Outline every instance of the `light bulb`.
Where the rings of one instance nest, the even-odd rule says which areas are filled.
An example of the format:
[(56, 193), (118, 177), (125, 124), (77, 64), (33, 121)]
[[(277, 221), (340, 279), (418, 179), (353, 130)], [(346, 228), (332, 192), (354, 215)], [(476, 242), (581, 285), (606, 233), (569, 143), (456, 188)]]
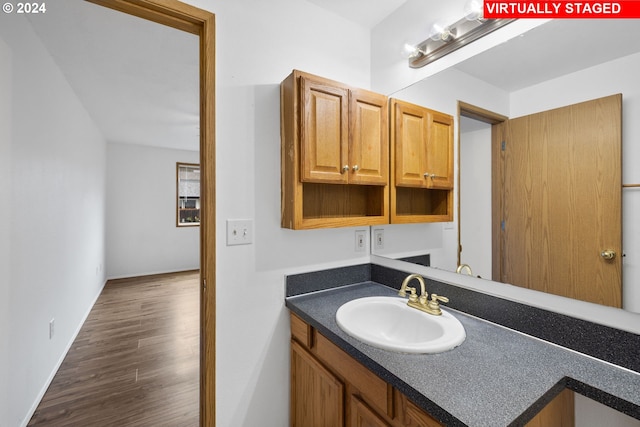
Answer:
[(420, 50), (417, 46), (409, 44), (410, 43), (405, 43), (403, 47), (402, 53), (404, 57), (411, 59), (416, 57), (420, 55), (421, 51)]
[(483, 19), (483, 0), (470, 0), (465, 4), (464, 11), (465, 15), (465, 19), (470, 21), (479, 20)]
[(447, 41), (453, 38), (454, 34), (451, 30), (449, 26), (443, 25), (439, 23), (435, 23), (432, 27), (430, 34), (430, 38), (435, 41)]

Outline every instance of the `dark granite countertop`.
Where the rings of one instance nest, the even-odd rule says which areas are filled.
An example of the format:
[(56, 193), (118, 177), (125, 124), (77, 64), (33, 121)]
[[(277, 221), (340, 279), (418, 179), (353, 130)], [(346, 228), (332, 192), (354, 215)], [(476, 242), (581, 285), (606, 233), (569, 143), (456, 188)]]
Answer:
[(458, 348), (438, 354), (406, 354), (387, 351), (367, 345), (343, 332), (336, 323), (335, 313), (342, 304), (353, 299), (370, 296), (397, 296), (393, 289), (375, 282), (365, 282), (286, 298), (286, 306), (365, 366), (406, 395), (419, 406), (448, 426), (522, 426), (566, 387), (617, 409), (640, 420), (640, 374), (529, 336), (443, 306), (444, 310), (448, 311), (460, 320), (466, 331), (467, 338)]

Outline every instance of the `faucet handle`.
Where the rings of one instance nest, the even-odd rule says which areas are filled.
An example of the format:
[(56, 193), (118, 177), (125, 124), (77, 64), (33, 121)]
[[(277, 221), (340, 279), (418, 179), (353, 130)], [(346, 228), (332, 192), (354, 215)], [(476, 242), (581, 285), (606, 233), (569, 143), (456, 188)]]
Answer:
[(406, 287), (401, 288), (399, 292), (398, 293), (399, 296), (403, 297), (407, 296), (405, 291), (409, 291), (410, 293), (409, 300), (413, 301), (417, 300), (416, 288), (414, 287), (410, 287), (406, 286)]
[(437, 295), (438, 294), (432, 293), (431, 296), (431, 302), (438, 304), (438, 301), (446, 303), (450, 302), (448, 301), (450, 300), (446, 297)]
[(440, 307), (439, 302), (443, 302), (445, 303), (449, 302), (449, 298), (442, 296), (440, 296), (434, 293), (431, 294), (431, 299), (428, 304), (428, 307), (435, 312), (437, 312), (437, 315), (441, 314), (441, 310)]

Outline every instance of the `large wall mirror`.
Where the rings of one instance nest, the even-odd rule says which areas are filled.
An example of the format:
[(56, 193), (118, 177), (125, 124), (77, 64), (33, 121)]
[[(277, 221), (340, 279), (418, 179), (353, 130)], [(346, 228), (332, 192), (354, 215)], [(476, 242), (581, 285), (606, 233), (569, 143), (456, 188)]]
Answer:
[[(431, 267), (454, 272), (461, 263), (470, 264), (474, 276), (494, 280), (492, 276), (491, 163), (491, 124), (472, 118), (460, 117), (460, 101), (509, 118), (515, 118), (617, 94), (622, 94), (622, 163), (621, 183), (617, 189), (621, 194), (622, 238), (624, 245), (618, 254), (622, 277), (621, 307), (628, 311), (640, 313), (640, 292), (632, 286), (640, 280), (640, 224), (637, 220), (640, 207), (640, 172), (632, 160), (640, 158), (640, 122), (635, 119), (640, 113), (640, 83), (636, 77), (640, 71), (640, 20), (552, 20), (519, 36), (390, 95), (450, 114), (456, 118), (457, 191), (462, 188), (460, 199), (456, 193), (455, 221), (450, 223), (392, 225), (374, 228), (384, 230), (384, 247), (371, 246), (373, 254), (396, 259), (422, 254), (429, 254)], [(582, 259), (565, 266), (569, 269), (581, 268)], [(471, 242), (480, 245), (470, 255)], [(472, 190), (465, 186), (472, 180), (476, 186)], [(458, 255), (459, 235), (463, 249)], [(575, 221), (580, 221), (580, 214), (574, 212)], [(464, 241), (471, 234), (471, 241)]]

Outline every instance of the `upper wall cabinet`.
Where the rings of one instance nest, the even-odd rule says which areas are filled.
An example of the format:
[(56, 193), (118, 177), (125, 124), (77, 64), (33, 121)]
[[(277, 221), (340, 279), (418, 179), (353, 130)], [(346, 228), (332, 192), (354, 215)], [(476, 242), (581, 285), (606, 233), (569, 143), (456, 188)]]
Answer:
[(391, 99), (391, 151), (393, 171), (391, 175), (391, 223), (441, 222), (453, 219), (453, 117), (445, 114), (399, 100)]
[(388, 103), (386, 96), (350, 87), (340, 83), (294, 70), (281, 84), (281, 112), (282, 228), (303, 229), (384, 224), (389, 222), (389, 148)]

